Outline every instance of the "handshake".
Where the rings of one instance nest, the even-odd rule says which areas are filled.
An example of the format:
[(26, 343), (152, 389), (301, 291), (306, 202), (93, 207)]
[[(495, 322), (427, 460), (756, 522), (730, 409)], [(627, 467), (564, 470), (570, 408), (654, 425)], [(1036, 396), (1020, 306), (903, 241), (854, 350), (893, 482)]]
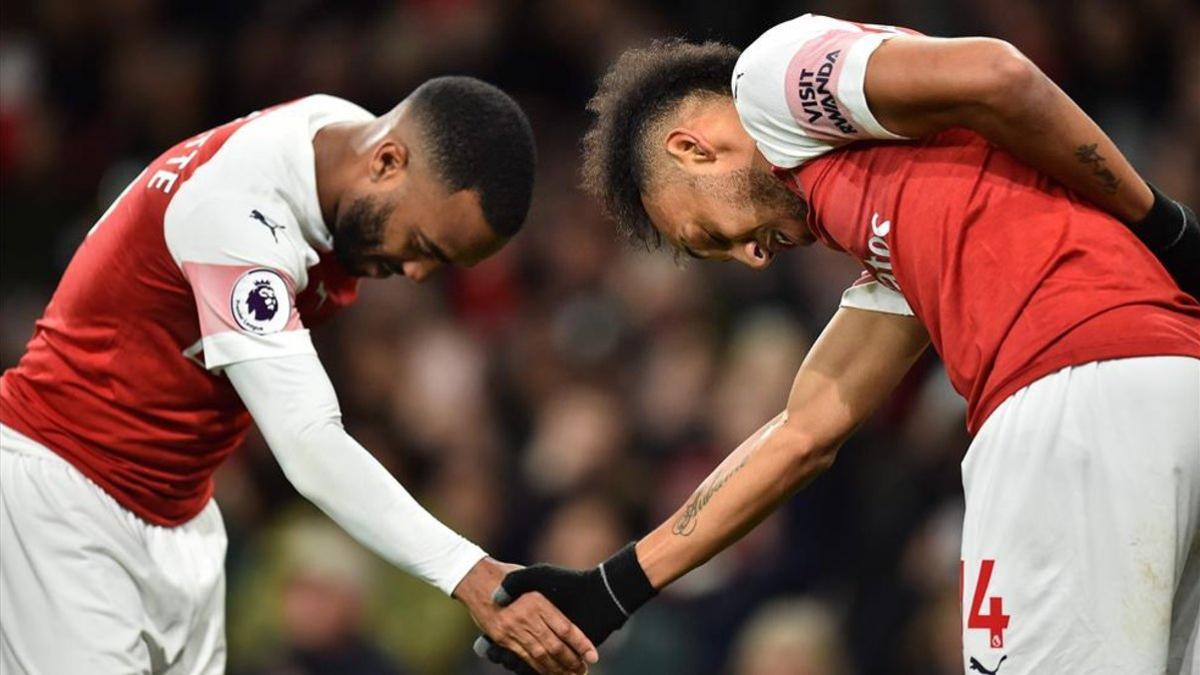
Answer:
[[(514, 672), (529, 675), (552, 673), (583, 673), (587, 666), (579, 662), (595, 663), (598, 658), (594, 649), (627, 621), (631, 614), (658, 593), (651, 584), (637, 558), (635, 546), (632, 542), (616, 554), (591, 570), (579, 571), (540, 564), (525, 568), (514, 568), (503, 579), (490, 599), (497, 607), (510, 607), (529, 594), (539, 593), (578, 629), (554, 624), (557, 617), (543, 617), (557, 639), (547, 634), (540, 638), (502, 640), (512, 649), (503, 646), (482, 635), (475, 643), (475, 653)], [(501, 623), (490, 632), (493, 636), (521, 634), (521, 629)], [(472, 612), (480, 626), (489, 627), (472, 607)], [(560, 643), (558, 650), (544, 645), (548, 642)], [(580, 630), (587, 639), (580, 639)], [(525, 630), (526, 636), (535, 631)]]

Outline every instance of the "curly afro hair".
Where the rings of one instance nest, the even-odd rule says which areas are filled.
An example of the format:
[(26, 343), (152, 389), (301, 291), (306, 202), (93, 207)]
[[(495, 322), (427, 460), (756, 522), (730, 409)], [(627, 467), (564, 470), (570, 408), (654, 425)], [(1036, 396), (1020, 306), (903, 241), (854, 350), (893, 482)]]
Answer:
[(656, 123), (675, 110), (680, 103), (696, 94), (731, 96), (730, 81), (740, 50), (719, 42), (691, 43), (678, 39), (654, 42), (649, 47), (627, 50), (602, 78), (597, 92), (587, 106), (596, 117), (584, 139), (583, 188), (600, 200), (604, 211), (629, 238), (650, 248), (661, 247), (662, 239), (642, 205), (641, 194), (648, 184), (651, 164), (645, 136)]

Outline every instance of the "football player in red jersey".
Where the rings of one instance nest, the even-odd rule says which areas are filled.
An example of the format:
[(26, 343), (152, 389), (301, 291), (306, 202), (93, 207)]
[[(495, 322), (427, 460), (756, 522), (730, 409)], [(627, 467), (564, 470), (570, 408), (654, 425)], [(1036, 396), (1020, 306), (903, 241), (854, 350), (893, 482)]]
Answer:
[(491, 604), (491, 591), (509, 568), (435, 519), (342, 427), (337, 398), (305, 329), (355, 300), (358, 277), (402, 275), (419, 282), (445, 265), (471, 266), (496, 251), (522, 227), (530, 201), (534, 169), (533, 137), (522, 109), (501, 90), (469, 77), (431, 79), (381, 118), (345, 100), (319, 94), (253, 114), (185, 140), (153, 161), (102, 216), (72, 259), (21, 360), (0, 379), (0, 671), (7, 673), (223, 673), (225, 531), (213, 497), (212, 473), (243, 440), (253, 417), (292, 485), (356, 538), (386, 559), (463, 602), (483, 629), (545, 673), (582, 673), (597, 656), (587, 638), (541, 597), (507, 613)]
[[(1195, 673), (1200, 660), (1200, 306), (1171, 277), (1193, 290), (1200, 265), (1195, 215), (1143, 182), (1109, 139), (1072, 101), (1012, 46), (991, 38), (935, 39), (899, 29), (806, 15), (770, 29), (742, 53), (727, 45), (671, 42), (625, 53), (608, 73), (590, 107), (598, 116), (585, 142), (585, 182), (622, 226), (645, 243), (667, 243), (696, 258), (737, 261), (760, 270), (789, 249), (818, 242), (856, 258), (865, 269), (797, 372), (786, 409), (734, 450), (669, 521), (590, 572), (539, 566), (511, 573), (502, 586), (509, 599), (540, 589), (598, 644), (654, 593), (730, 544), (833, 463), (839, 446), (886, 397), (931, 342), (942, 358), (951, 382), (968, 403), (968, 428), (975, 436), (962, 465), (966, 504), (962, 549), (964, 670), (1003, 666), (1005, 674), (1085, 672)], [(489, 657), (516, 666), (501, 650), (491, 646)]]

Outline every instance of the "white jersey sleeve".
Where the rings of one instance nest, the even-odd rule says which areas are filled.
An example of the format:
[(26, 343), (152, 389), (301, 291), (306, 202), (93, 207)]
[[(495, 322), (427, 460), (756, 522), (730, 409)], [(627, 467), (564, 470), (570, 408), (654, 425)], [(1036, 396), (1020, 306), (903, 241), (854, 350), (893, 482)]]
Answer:
[(336, 395), (317, 355), (295, 355), (286, 357), (258, 359), (231, 365), (225, 372), (257, 424), (288, 479), (301, 494), (317, 506), (358, 541), (397, 566), (449, 594), (487, 553), (446, 526), (422, 507), (382, 465), (344, 430)]
[(265, 357), (315, 353), (308, 332), (303, 328), (296, 304), (296, 296), (307, 284), (307, 268), (316, 262), (316, 253), (302, 242), (294, 216), (280, 201), (266, 196), (256, 198), (237, 192), (227, 193), (187, 189), (190, 183), (172, 201), (164, 217), (164, 231), (169, 251), (191, 287), (198, 313), (204, 365), (213, 371), (237, 362)]
[(904, 138), (888, 131), (876, 120), (867, 103), (864, 86), (867, 63), (874, 50), (886, 40), (909, 32), (894, 27), (855, 23), (817, 15), (807, 14), (771, 28), (744, 50), (734, 69), (732, 91), (741, 122), (767, 160), (776, 166), (789, 169), (855, 140)]

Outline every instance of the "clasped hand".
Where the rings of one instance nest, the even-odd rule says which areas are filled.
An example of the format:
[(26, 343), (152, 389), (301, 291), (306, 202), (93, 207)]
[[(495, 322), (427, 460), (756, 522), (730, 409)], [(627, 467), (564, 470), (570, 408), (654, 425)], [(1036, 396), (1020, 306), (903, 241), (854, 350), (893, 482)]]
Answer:
[[(514, 607), (527, 598), (533, 597), (549, 601), (586, 636), (590, 643), (597, 646), (625, 624), (631, 613), (655, 595), (656, 591), (651, 585), (637, 560), (634, 545), (630, 544), (615, 555), (591, 570), (581, 571), (541, 564), (511, 571), (493, 594), (497, 607)], [(538, 674), (538, 665), (505, 645), (481, 636), (474, 646), (477, 654), (522, 675)]]
[(467, 606), (472, 618), (497, 649), (502, 649), (518, 664), (527, 668), (523, 672), (544, 675), (584, 675), (589, 665), (599, 659), (593, 643), (545, 597), (538, 593), (523, 593), (502, 604), (494, 602), (494, 593), (505, 574), (519, 570), (518, 566), (499, 563), (486, 557), (478, 563), (459, 584), (452, 595)]

